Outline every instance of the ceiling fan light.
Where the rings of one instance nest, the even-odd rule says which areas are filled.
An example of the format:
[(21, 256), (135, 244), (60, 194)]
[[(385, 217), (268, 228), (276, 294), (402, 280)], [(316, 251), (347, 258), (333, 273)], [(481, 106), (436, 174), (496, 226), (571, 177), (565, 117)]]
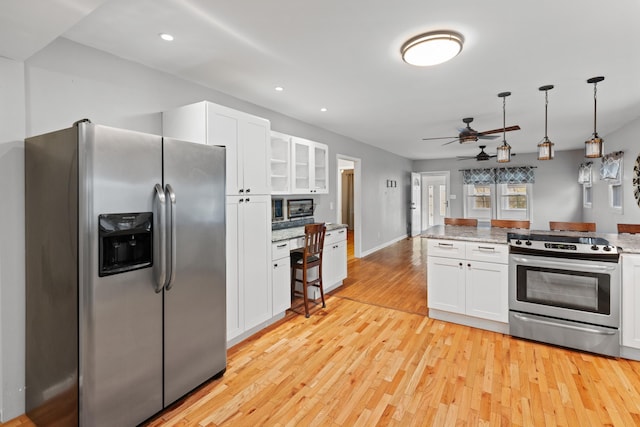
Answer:
[(594, 137), (586, 141), (585, 142), (585, 158), (601, 158), (603, 155), (603, 139), (598, 137), (597, 134), (594, 134)]
[(496, 161), (499, 163), (505, 163), (510, 162), (511, 156), (511, 146), (505, 142), (502, 145), (497, 147), (497, 154)]
[(418, 35), (405, 42), (401, 48), (401, 52), (403, 60), (410, 65), (419, 66), (430, 66), (440, 64), (450, 60), (456, 56), (461, 52), (465, 38), (459, 33), (452, 31), (435, 31)]
[(538, 160), (550, 160), (554, 158), (554, 143), (547, 138), (544, 141), (538, 144)]
[(467, 136), (462, 136), (459, 138), (459, 142), (462, 143), (470, 143), (478, 141), (478, 139), (476, 135), (465, 135)]

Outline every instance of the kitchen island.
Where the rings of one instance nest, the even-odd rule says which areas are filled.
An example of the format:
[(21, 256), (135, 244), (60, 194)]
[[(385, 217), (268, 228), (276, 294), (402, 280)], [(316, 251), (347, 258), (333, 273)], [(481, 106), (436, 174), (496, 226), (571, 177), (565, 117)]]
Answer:
[(622, 253), (631, 253), (640, 254), (640, 235), (628, 234), (585, 232), (538, 230), (512, 229), (489, 227), (473, 227), (449, 225), (439, 225), (428, 228), (421, 236), (422, 238), (433, 239), (459, 240), (500, 244), (507, 244), (507, 235), (509, 232), (521, 234), (539, 234), (573, 236), (592, 237), (598, 237), (608, 240), (610, 244), (619, 247)]
[(427, 239), (427, 281), (429, 317), (503, 333), (509, 333), (509, 266), (508, 232), (517, 233), (521, 236), (534, 235), (574, 236), (606, 239), (610, 245), (618, 247), (622, 273), (620, 306), (621, 310), (621, 356), (640, 361), (640, 316), (637, 309), (640, 305), (640, 235), (625, 234), (512, 229), (481, 227), (450, 226), (433, 226), (421, 236)]

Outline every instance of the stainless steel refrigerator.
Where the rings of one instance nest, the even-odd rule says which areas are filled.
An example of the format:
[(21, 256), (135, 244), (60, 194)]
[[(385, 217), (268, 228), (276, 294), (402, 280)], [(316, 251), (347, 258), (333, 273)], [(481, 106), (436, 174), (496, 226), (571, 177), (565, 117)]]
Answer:
[(67, 129), (25, 139), (27, 321), (26, 340), (26, 414), (38, 425), (126, 426), (142, 422), (212, 377), (221, 376), (226, 368), (225, 211), (225, 149), (92, 124), (84, 120)]

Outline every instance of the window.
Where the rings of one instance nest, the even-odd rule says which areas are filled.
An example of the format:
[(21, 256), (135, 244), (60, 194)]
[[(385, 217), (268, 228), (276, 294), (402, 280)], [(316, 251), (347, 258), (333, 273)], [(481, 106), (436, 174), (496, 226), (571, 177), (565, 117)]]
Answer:
[(462, 170), (464, 187), (464, 215), (468, 218), (475, 218), (483, 220), (495, 218), (500, 219), (531, 220), (532, 204), (532, 191), (534, 180), (534, 167), (522, 166), (518, 167), (487, 169), (474, 169)]
[(445, 216), (446, 218), (446, 212), (448, 205), (446, 190), (446, 185), (442, 184), (440, 184), (440, 192), (439, 190), (440, 198), (440, 216), (444, 218)]
[(622, 200), (622, 185), (614, 185), (610, 184), (609, 187), (609, 204), (612, 211), (616, 213), (622, 213), (622, 207), (623, 209)]
[(523, 183), (521, 184), (497, 184), (500, 199), (500, 203), (497, 207), (497, 219), (530, 220), (530, 212), (532, 185)]
[(465, 201), (464, 199), (465, 214), (465, 218), (490, 219), (493, 217), (493, 191), (494, 184), (467, 184), (465, 187)]
[(586, 183), (582, 185), (583, 191), (583, 207), (586, 208), (592, 208), (592, 188), (591, 184), (586, 184)]

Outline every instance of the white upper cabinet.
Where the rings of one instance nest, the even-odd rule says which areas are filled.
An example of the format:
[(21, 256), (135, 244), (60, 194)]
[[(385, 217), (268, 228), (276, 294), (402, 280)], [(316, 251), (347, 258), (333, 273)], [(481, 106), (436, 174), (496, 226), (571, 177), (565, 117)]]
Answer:
[(271, 155), (270, 164), (271, 190), (272, 194), (289, 194), (291, 190), (290, 180), (291, 176), (291, 136), (275, 132), (271, 132)]
[(311, 193), (324, 194), (328, 193), (328, 146), (320, 143), (292, 136), (291, 141), (291, 193), (296, 194), (304, 194)]
[(227, 148), (226, 156), (227, 180), (226, 185), (227, 195), (270, 194), (271, 190), (270, 167), (269, 161), (271, 157), (270, 130), (270, 122), (265, 119), (205, 101), (185, 106), (163, 113), (163, 136), (193, 142), (212, 145), (221, 145)]

